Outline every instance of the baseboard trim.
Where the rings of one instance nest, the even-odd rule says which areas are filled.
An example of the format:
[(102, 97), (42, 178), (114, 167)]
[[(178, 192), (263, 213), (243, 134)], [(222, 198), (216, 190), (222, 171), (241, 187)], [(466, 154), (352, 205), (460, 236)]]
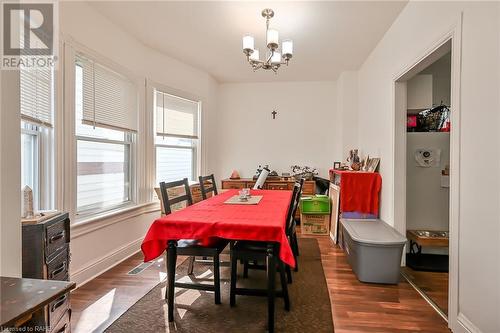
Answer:
[(143, 239), (141, 238), (127, 244), (104, 256), (96, 260), (90, 264), (70, 274), (70, 280), (76, 283), (76, 289), (82, 286), (99, 275), (119, 264), (133, 255), (140, 251), (140, 245)]
[(331, 232), (329, 232), (329, 236), (333, 243), (336, 244), (334, 236)]
[(470, 333), (482, 333), (480, 329), (473, 324), (462, 312), (460, 312), (457, 317), (458, 324), (461, 325), (465, 332)]

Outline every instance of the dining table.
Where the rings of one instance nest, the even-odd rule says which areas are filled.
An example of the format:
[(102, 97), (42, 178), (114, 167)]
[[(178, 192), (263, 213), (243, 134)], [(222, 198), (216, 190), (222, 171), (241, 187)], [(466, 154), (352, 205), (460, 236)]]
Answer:
[[(166, 251), (174, 251), (178, 240), (185, 239), (196, 239), (202, 244), (209, 245), (213, 240), (220, 238), (232, 241), (249, 241), (266, 242), (275, 248), (276, 252), (268, 251), (268, 261), (275, 263), (275, 253), (282, 262), (293, 268), (295, 267), (295, 261), (286, 232), (286, 219), (293, 191), (275, 190), (251, 190), (250, 196), (263, 196), (257, 204), (250, 204), (243, 202), (237, 205), (229, 199), (240, 194), (238, 190), (229, 190), (225, 192), (156, 219), (151, 225), (142, 243), (141, 248), (144, 255), (144, 261), (147, 262), (159, 257)], [(274, 328), (274, 301), (268, 303), (268, 325)], [(167, 297), (169, 321), (173, 321), (175, 301), (173, 297)], [(173, 295), (175, 277), (167, 278), (167, 290), (171, 290)], [(274, 283), (269, 293), (275, 294)], [(267, 264), (274, 270), (276, 266)], [(167, 266), (167, 277), (169, 277), (169, 270)]]

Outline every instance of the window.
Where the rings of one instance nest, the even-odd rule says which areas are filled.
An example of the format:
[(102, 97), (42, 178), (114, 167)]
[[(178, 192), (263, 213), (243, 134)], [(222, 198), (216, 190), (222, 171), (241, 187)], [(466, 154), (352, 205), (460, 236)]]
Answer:
[(21, 133), (21, 190), (27, 186), (31, 187), (33, 194), (34, 211), (53, 208), (53, 196), (52, 173), (53, 157), (51, 148), (53, 144), (52, 139), (52, 132), (54, 96), (54, 71), (50, 69), (22, 68), (20, 72), (20, 93)]
[(33, 197), (34, 209), (37, 210), (40, 208), (40, 199), (39, 182), (40, 178), (39, 167), (39, 132), (37, 126), (22, 121), (21, 126), (21, 184), (23, 190), (27, 185), (33, 190)]
[(95, 213), (117, 208), (133, 202), (133, 189), (132, 154), (137, 122), (137, 91), (131, 81), (116, 72), (82, 56), (78, 56), (75, 66), (75, 112), (76, 126), (75, 131), (77, 142), (77, 213)]
[(197, 167), (198, 163), (197, 152), (199, 144), (198, 132), (199, 120), (199, 102), (186, 99), (155, 90), (155, 100), (154, 104), (156, 109), (155, 115), (156, 129), (155, 141), (156, 157), (156, 182), (177, 180), (185, 178), (193, 180), (197, 177)]

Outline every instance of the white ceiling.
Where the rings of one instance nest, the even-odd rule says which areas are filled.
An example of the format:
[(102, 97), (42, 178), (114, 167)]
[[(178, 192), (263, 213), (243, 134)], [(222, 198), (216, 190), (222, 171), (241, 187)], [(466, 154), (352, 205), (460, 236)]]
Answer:
[[(183, 62), (208, 72), (220, 82), (304, 81), (336, 80), (341, 71), (357, 69), (364, 61), (406, 4), (406, 1), (382, 1), (282, 2), (199, 2), (143, 1), (97, 1), (90, 4), (117, 25), (131, 34), (148, 46)], [(247, 33), (254, 35), (257, 49), (264, 50), (265, 20), (261, 15), (261, 10), (267, 7), (274, 9), (276, 15), (271, 21), (271, 26), (279, 31), (281, 40), (287, 38), (294, 40), (294, 56), (288, 68), (281, 68), (277, 76), (267, 71), (253, 73), (242, 52), (241, 37)]]

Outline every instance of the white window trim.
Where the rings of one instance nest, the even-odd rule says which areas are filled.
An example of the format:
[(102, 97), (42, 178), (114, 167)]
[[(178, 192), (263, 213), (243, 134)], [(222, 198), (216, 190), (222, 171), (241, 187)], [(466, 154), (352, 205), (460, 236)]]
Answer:
[(144, 188), (145, 167), (137, 161), (144, 161), (144, 150), (139, 148), (139, 142), (144, 142), (144, 135), (140, 134), (144, 124), (144, 92), (138, 88), (139, 120), (138, 118), (139, 130), (130, 147), (131, 162), (130, 166), (131, 180), (131, 201), (122, 204), (97, 211), (77, 214), (77, 139), (75, 133), (75, 62), (77, 53), (83, 53), (98, 62), (126, 76), (140, 87), (144, 85), (144, 79), (138, 77), (125, 68), (77, 42), (71, 36), (62, 35), (60, 39), (62, 49), (60, 62), (62, 69), (62, 79), (63, 83), (59, 87), (63, 97), (58, 102), (63, 106), (60, 113), (61, 119), (57, 124), (62, 128), (58, 133), (58, 137), (62, 138), (61, 143), (57, 148), (59, 153), (57, 161), (63, 175), (59, 176), (57, 205), (59, 209), (69, 212), (72, 224), (81, 226), (83, 224), (101, 220), (105, 217), (140, 209), (153, 198), (143, 196), (140, 189)]
[(21, 126), (21, 134), (28, 134), (36, 136), (37, 143), (36, 160), (37, 164), (36, 177), (36, 182), (34, 190), (38, 195), (36, 205), (37, 210), (49, 210), (54, 208), (54, 188), (55, 188), (53, 171), (55, 162), (54, 159), (54, 152), (52, 148), (53, 147), (54, 137), (53, 128), (45, 128), (38, 124), (23, 120), (26, 125), (35, 127), (37, 129), (29, 129)]
[[(193, 160), (193, 173), (195, 182), (203, 169), (204, 160), (202, 160), (203, 134), (202, 130), (203, 126), (202, 115), (203, 117), (203, 99), (198, 96), (179, 90), (172, 88), (149, 79), (146, 79), (147, 108), (146, 106), (148, 127), (150, 130), (151, 148), (149, 152), (151, 157), (147, 160), (153, 161), (153, 162), (150, 168), (150, 176), (149, 181), (150, 195), (154, 197), (154, 187), (158, 187), (156, 180), (156, 147), (159, 146), (175, 148), (181, 148), (185, 149), (194, 147), (195, 153)], [(197, 132), (198, 138), (195, 147), (176, 146), (156, 144), (156, 130), (155, 123), (156, 107), (154, 94), (155, 90), (186, 99), (198, 102), (198, 121)]]
[[(21, 135), (25, 134), (34, 136), (36, 140), (36, 149), (34, 158), (36, 162), (36, 166), (34, 172), (35, 177), (34, 184), (32, 189), (33, 193), (37, 195), (36, 199), (35, 208), (39, 210), (43, 205), (41, 179), (42, 174), (41, 169), (43, 163), (42, 159), (43, 159), (41, 151), (41, 146), (42, 136), (39, 130), (28, 129), (21, 125)], [(28, 126), (37, 126), (34, 124), (32, 124), (26, 121), (23, 122)], [(23, 148), (21, 146), (21, 151)]]

